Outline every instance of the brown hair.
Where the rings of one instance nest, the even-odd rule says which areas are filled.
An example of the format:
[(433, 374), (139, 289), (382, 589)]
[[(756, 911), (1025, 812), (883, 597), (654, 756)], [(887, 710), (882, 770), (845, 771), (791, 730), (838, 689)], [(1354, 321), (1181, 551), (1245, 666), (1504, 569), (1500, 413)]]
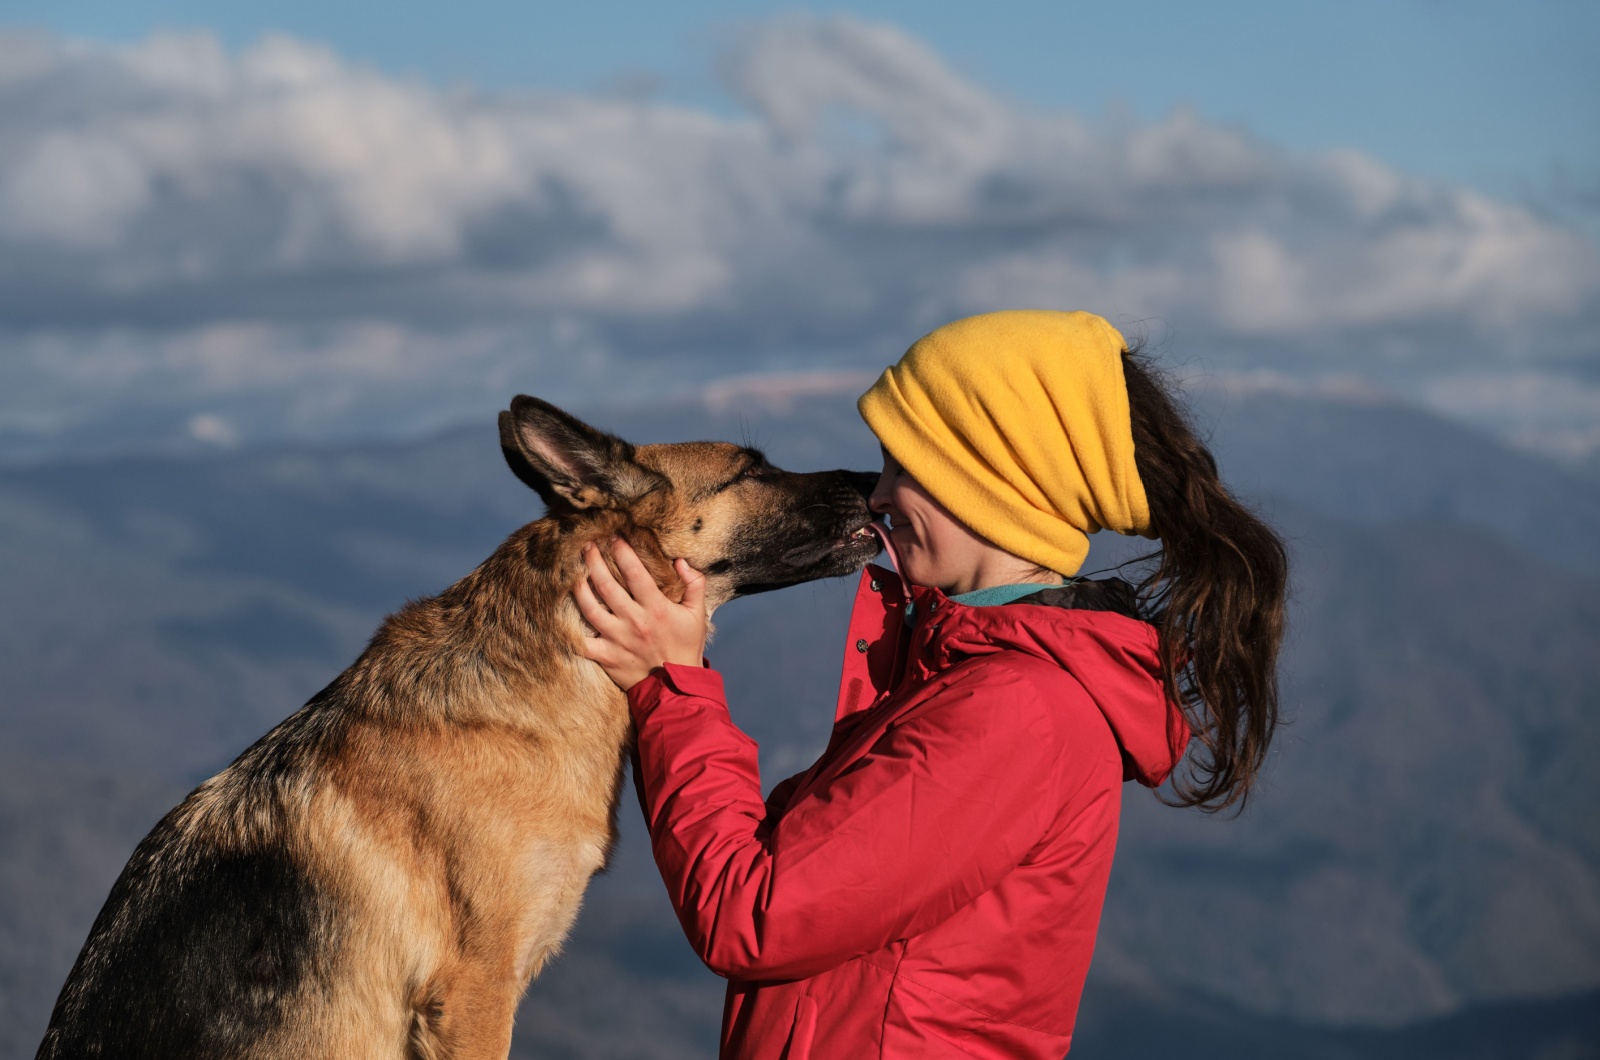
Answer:
[(1270, 527), (1232, 496), (1220, 479), (1215, 461), (1175, 399), (1173, 386), (1136, 348), (1123, 354), (1123, 367), (1129, 398), (1136, 465), (1147, 494), (1153, 529), (1161, 541), (1153, 572), (1137, 584), (1141, 611), (1158, 628), (1160, 663), (1167, 694), (1183, 711), (1200, 745), (1173, 781), (1174, 804), (1218, 810), (1244, 802), (1263, 765), (1279, 716), (1276, 661), (1283, 636), (1288, 563), (1284, 544)]

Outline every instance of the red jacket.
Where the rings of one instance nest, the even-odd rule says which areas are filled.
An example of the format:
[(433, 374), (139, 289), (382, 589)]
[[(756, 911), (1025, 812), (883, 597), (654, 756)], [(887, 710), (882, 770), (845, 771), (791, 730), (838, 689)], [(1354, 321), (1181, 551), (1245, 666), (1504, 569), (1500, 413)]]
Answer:
[(729, 980), (721, 1049), (724, 1058), (1035, 1057), (1057, 1060), (1067, 1052), (1110, 872), (1124, 779), (1159, 785), (1181, 755), (1189, 733), (1163, 696), (1152, 626), (1118, 614), (1023, 603), (970, 608), (922, 586), (911, 589), (921, 621), (904, 637), (904, 588), (895, 572), (872, 566), (863, 574), (850, 624), (837, 718), (830, 743), (818, 762), (762, 799), (756, 745), (729, 720), (720, 674), (671, 664), (637, 684), (629, 696), (638, 729), (636, 776), (658, 865), (687, 937), (708, 967)]

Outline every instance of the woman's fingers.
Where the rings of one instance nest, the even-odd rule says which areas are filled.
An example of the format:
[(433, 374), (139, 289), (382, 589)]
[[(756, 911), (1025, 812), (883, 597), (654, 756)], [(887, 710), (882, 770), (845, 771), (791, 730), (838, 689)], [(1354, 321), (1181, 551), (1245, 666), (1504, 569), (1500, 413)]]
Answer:
[(657, 611), (662, 603), (669, 602), (660, 590), (651, 574), (625, 539), (617, 537), (612, 544), (612, 554), (622, 575), (632, 599), (648, 611)]
[(590, 578), (578, 579), (573, 589), (573, 595), (582, 617), (601, 635), (615, 637), (622, 627), (622, 623), (596, 596), (590, 584)]
[(637, 605), (634, 598), (625, 587), (616, 580), (607, 565), (598, 545), (591, 544), (584, 547), (584, 560), (590, 581), (597, 596), (615, 616), (632, 618), (637, 625)]
[(580, 655), (608, 669), (626, 660), (626, 654), (620, 651), (609, 641), (603, 637), (584, 637), (580, 642), (577, 649)]
[(685, 586), (682, 605), (703, 616), (705, 608), (706, 578), (704, 574), (691, 566), (686, 559), (679, 558), (674, 561), (675, 570)]

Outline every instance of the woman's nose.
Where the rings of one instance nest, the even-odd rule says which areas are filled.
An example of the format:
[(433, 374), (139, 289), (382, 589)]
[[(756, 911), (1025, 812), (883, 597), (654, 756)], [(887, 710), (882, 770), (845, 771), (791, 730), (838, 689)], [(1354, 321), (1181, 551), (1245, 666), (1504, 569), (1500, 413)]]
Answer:
[(889, 474), (886, 472), (880, 476), (877, 484), (867, 501), (870, 510), (878, 514), (888, 514), (892, 508), (890, 496)]

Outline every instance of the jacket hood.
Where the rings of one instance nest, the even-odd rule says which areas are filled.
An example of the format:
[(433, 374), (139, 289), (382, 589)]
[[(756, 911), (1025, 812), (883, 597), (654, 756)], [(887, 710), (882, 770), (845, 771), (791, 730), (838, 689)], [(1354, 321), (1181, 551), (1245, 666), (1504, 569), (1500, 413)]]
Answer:
[(1181, 759), (1191, 734), (1181, 712), (1168, 701), (1162, 684), (1157, 631), (1151, 624), (1113, 611), (1085, 609), (1073, 592), (1048, 589), (1009, 604), (974, 607), (952, 601), (938, 590), (915, 586), (910, 588), (919, 615), (926, 615), (927, 633), (939, 664), (1004, 651), (1018, 651), (1044, 659), (1067, 671), (1082, 685), (1107, 722), (1119, 743), (1124, 763), (1124, 777), (1151, 787), (1160, 786)]

